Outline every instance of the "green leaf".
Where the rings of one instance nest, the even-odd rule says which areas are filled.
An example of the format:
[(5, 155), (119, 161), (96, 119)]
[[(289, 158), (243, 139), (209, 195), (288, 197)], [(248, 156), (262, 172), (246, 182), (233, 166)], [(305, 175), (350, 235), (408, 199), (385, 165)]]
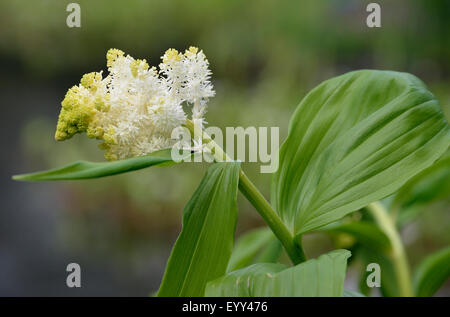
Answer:
[(30, 181), (45, 181), (68, 180), (72, 180), (96, 178), (108, 176), (136, 170), (152, 166), (163, 166), (175, 164), (171, 157), (171, 148), (150, 153), (149, 155), (122, 160), (107, 162), (97, 162), (77, 161), (61, 168), (45, 171), (27, 174), (17, 175), (13, 176), (13, 180)]
[(425, 204), (440, 199), (450, 197), (450, 149), (434, 164), (421, 172), (408, 181), (399, 191), (395, 196), (393, 204), (393, 209), (405, 209), (410, 208), (415, 205)]
[(354, 221), (356, 222), (345, 223), (333, 226), (326, 227), (326, 231), (330, 233), (343, 233), (348, 234), (354, 237), (358, 242), (366, 247), (382, 252), (389, 250), (390, 246), (389, 240), (385, 234), (379, 229), (379, 227), (372, 223), (364, 221)]
[(395, 270), (391, 259), (386, 255), (380, 252), (361, 247), (356, 250), (355, 257), (358, 257), (362, 259), (362, 271), (360, 275), (360, 279), (359, 283), (360, 291), (364, 294), (368, 296), (374, 288), (369, 288), (367, 284), (367, 278), (370, 273), (366, 270), (367, 266), (371, 263), (376, 263), (380, 265), (381, 271), (381, 281), (380, 290), (382, 295), (386, 297), (396, 297), (400, 295), (397, 283), (397, 279), (395, 274)]
[(309, 260), (293, 267), (288, 268), (283, 264), (263, 263), (255, 264), (245, 268), (235, 271), (208, 283), (205, 292), (206, 296), (256, 297), (277, 296), (289, 297), (306, 296), (342, 296), (344, 289), (344, 282), (347, 264), (347, 260), (350, 256), (350, 252), (346, 250), (335, 250), (316, 259)]
[(289, 229), (295, 234), (302, 234), (316, 229), (341, 218), (349, 213), (391, 194), (401, 187), (405, 182), (438, 159), (450, 144), (450, 130), (437, 99), (431, 94), (420, 80), (410, 74), (387, 71), (363, 70), (348, 73), (326, 81), (311, 91), (302, 101), (291, 119), (288, 136), (281, 148), (279, 170), (274, 174), (271, 193), (273, 205)]
[(203, 296), (206, 283), (225, 274), (228, 262), (232, 253), (237, 215), (237, 206), (238, 176), (241, 163), (235, 162), (213, 164), (208, 170), (197, 189), (187, 204), (183, 212), (183, 228), (172, 250), (159, 291), (157, 296)]
[(414, 285), (416, 296), (426, 297), (433, 296), (436, 292), (446, 281), (450, 276), (450, 246), (431, 255), (424, 259), (417, 269), (414, 275)]
[(365, 270), (365, 269), (367, 265), (366, 263), (363, 269), (359, 274), (359, 278), (358, 285), (360, 293), (364, 295), (365, 296), (370, 296), (373, 288), (369, 287), (367, 283), (367, 278), (370, 273)]
[(271, 242), (277, 240), (276, 238), (270, 229), (266, 227), (262, 228), (255, 229), (245, 234), (238, 239), (235, 246), (227, 267), (227, 272), (231, 272), (244, 267), (250, 265), (259, 252), (260, 253), (263, 248), (268, 246)]
[(344, 290), (343, 296), (346, 297), (364, 297), (366, 296), (356, 291), (346, 290)]
[(275, 239), (269, 242), (269, 243), (265, 248), (252, 262), (255, 263), (275, 263), (279, 260), (281, 255), (283, 251), (283, 248), (281, 242), (277, 239)]

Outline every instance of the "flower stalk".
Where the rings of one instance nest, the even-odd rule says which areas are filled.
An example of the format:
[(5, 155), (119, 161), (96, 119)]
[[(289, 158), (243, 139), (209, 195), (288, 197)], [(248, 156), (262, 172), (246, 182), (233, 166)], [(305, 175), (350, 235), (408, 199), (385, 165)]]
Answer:
[(389, 255), (393, 263), (394, 269), (399, 290), (400, 296), (407, 297), (414, 296), (412, 286), (410, 274), (410, 270), (405, 250), (398, 231), (395, 224), (393, 217), (391, 216), (380, 202), (373, 202), (366, 207), (370, 211), (381, 230), (385, 233), (389, 240), (391, 247), (391, 251)]

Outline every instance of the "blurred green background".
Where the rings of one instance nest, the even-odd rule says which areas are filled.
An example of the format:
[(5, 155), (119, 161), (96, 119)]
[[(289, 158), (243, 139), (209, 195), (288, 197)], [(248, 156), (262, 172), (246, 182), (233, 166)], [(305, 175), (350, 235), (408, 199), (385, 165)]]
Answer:
[[(98, 180), (54, 183), (20, 183), (9, 180), (12, 174), (57, 167), (78, 159), (104, 160), (96, 142), (81, 135), (59, 144), (53, 138), (61, 102), (68, 88), (78, 83), (83, 73), (106, 70), (105, 54), (110, 47), (119, 48), (136, 58), (144, 58), (156, 66), (167, 47), (183, 50), (193, 44), (203, 49), (211, 64), (216, 95), (209, 103), (207, 121), (214, 126), (280, 126), (281, 140), (285, 138), (290, 116), (303, 96), (321, 81), (348, 71), (365, 68), (388, 69), (413, 73), (424, 81), (443, 103), (445, 115), (450, 118), (450, 0), (378, 1), (382, 8), (382, 28), (366, 27), (366, 5), (372, 1), (353, 0), (261, 1), (140, 0), (126, 1), (77, 1), (81, 7), (81, 28), (68, 28), (66, 6), (72, 1), (50, 0), (3, 0), (0, 4), (0, 80), (2, 163), (0, 229), (0, 295), (146, 295), (157, 289), (171, 248), (180, 230), (182, 208), (199, 183), (206, 166), (201, 164), (182, 164), (168, 168), (154, 168)], [(448, 198), (426, 206), (426, 211), (405, 227), (403, 233), (412, 266), (416, 265), (423, 256), (450, 243), (450, 210)], [(251, 206), (240, 196), (237, 235), (264, 224)], [(305, 236), (305, 250), (311, 257), (333, 248), (333, 242), (322, 233)], [(66, 288), (66, 265), (72, 262), (80, 263), (82, 270), (82, 286), (79, 290)], [(260, 174), (258, 164), (245, 164), (244, 169), (268, 197), (270, 175)], [(356, 267), (351, 266), (347, 284), (349, 289), (356, 289)], [(450, 295), (449, 286), (442, 288), (439, 295)]]

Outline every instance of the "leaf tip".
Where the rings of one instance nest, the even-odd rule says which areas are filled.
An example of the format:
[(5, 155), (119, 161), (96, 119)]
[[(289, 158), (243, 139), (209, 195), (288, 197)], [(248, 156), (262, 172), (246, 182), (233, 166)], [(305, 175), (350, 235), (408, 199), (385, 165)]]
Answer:
[(18, 181), (22, 181), (26, 180), (26, 174), (20, 174), (18, 175), (14, 175), (10, 178), (13, 180)]

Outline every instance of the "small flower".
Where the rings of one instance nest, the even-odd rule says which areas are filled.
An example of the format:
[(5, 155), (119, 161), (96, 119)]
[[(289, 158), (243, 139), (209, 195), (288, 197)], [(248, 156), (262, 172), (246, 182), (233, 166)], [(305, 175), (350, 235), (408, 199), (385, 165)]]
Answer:
[[(160, 149), (169, 148), (176, 142), (170, 138), (172, 131), (186, 122), (187, 116), (183, 109), (183, 103), (192, 107), (192, 118), (203, 125), (208, 99), (215, 95), (210, 79), (211, 73), (208, 62), (203, 52), (194, 47), (191, 47), (183, 54), (174, 49), (168, 49), (161, 58), (163, 62), (159, 66), (159, 70), (149, 66), (146, 60), (135, 59), (118, 49), (110, 49), (106, 55), (109, 74), (103, 78), (102, 72), (95, 72), (84, 75), (79, 85), (70, 88), (63, 101), (55, 135), (55, 139), (59, 141), (66, 140), (78, 133), (86, 132), (88, 137), (103, 140), (99, 147), (105, 151), (105, 159), (114, 160), (137, 156), (145, 155)], [(192, 147), (199, 151), (199, 143), (194, 139)]]

